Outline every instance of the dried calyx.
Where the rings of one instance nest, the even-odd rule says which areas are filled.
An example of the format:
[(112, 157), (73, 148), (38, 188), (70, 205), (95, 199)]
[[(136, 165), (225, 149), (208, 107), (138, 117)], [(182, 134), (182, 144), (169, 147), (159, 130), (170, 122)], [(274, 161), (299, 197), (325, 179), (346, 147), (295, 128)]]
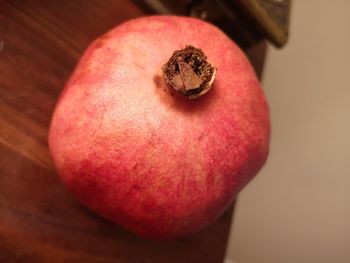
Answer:
[(215, 78), (216, 70), (214, 66), (205, 59), (207, 59), (202, 50), (189, 45), (183, 49), (175, 51), (167, 63), (162, 68), (164, 78), (167, 84), (172, 86), (177, 91), (191, 99), (197, 98), (208, 92), (212, 85)]

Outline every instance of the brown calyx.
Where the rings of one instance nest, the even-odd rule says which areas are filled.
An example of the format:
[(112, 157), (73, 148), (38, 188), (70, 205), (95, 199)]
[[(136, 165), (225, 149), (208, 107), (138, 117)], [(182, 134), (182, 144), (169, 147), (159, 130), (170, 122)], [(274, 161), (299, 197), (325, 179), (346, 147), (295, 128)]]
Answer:
[(166, 64), (162, 68), (164, 78), (167, 84), (173, 87), (177, 91), (191, 99), (197, 98), (209, 91), (215, 78), (216, 72), (216, 68), (212, 64), (208, 62), (206, 57), (201, 49), (196, 48), (190, 45), (188, 45), (183, 49), (175, 51)]

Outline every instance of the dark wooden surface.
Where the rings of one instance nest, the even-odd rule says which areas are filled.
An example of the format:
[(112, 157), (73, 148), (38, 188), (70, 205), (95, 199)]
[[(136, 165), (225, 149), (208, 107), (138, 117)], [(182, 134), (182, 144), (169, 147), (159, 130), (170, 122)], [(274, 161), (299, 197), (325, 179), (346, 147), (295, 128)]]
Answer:
[[(124, 20), (143, 15), (142, 11), (131, 2), (114, 0), (74, 0), (49, 1), (41, 0), (0, 1), (0, 262), (149, 262), (196, 262), (207, 263), (223, 262), (232, 214), (232, 207), (217, 221), (201, 231), (185, 239), (168, 242), (154, 242), (142, 239), (92, 213), (83, 207), (68, 193), (60, 182), (53, 168), (47, 145), (47, 136), (50, 119), (55, 104), (61, 90), (83, 51), (92, 40)], [(247, 52), (260, 76), (266, 47), (263, 43)]]

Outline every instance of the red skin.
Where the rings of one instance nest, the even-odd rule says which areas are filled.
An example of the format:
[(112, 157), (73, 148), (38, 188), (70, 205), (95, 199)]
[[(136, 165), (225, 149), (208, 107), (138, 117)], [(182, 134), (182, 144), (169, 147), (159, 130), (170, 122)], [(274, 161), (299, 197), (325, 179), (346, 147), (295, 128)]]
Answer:
[[(57, 169), (64, 183), (83, 204), (105, 217), (141, 235), (155, 239), (171, 239), (185, 236), (205, 226), (217, 218), (232, 201), (245, 184), (259, 171), (267, 158), (269, 138), (269, 120), (268, 107), (258, 81), (245, 55), (225, 34), (210, 24), (192, 18), (155, 16), (141, 18), (124, 23), (98, 39), (88, 48), (60, 97), (52, 120), (49, 139), (50, 149)], [(191, 100), (169, 91), (161, 76), (161, 69), (175, 50), (183, 48), (189, 44), (202, 49), (211, 63), (217, 67), (217, 73), (213, 88), (199, 99)]]

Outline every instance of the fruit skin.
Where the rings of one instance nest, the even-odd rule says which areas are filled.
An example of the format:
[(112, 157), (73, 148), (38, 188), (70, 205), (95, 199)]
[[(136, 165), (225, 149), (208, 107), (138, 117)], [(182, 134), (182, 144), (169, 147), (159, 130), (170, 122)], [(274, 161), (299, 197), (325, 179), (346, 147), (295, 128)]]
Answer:
[[(53, 115), (49, 137), (49, 146), (56, 167), (64, 183), (83, 204), (105, 217), (143, 236), (154, 239), (171, 239), (185, 236), (198, 230), (216, 219), (232, 201), (245, 184), (261, 169), (267, 157), (270, 131), (268, 107), (258, 81), (249, 62), (237, 45), (213, 25), (191, 18), (168, 16), (150, 16), (127, 21), (98, 39), (87, 49), (62, 93)], [(199, 99), (190, 100), (169, 90), (161, 76), (161, 68), (175, 51), (189, 44), (202, 49), (209, 59), (218, 69), (213, 88)]]

